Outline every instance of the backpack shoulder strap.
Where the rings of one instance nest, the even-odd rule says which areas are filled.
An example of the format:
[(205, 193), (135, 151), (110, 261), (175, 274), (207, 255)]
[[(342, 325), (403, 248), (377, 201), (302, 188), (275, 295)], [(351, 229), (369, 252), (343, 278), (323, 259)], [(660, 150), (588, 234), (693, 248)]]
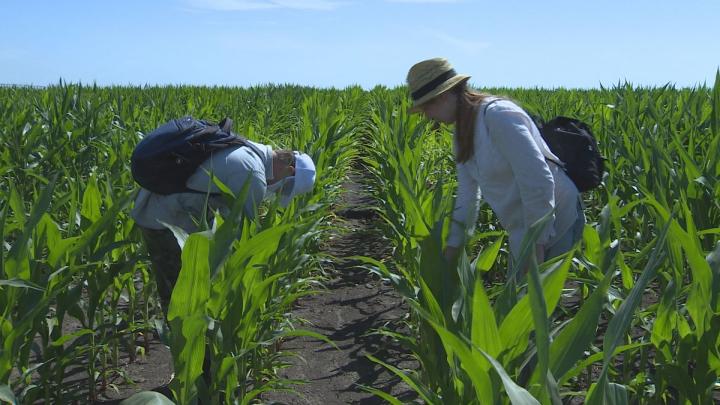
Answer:
[(262, 160), (263, 160), (265, 156), (264, 155), (262, 151), (255, 145), (251, 142), (245, 138), (239, 135), (236, 135), (243, 140), (243, 144), (247, 147), (254, 153)]
[(217, 125), (218, 129), (226, 133), (233, 135), (236, 140), (234, 143), (248, 147), (251, 151), (257, 155), (261, 160), (264, 159), (264, 155), (262, 151), (245, 137), (234, 132), (232, 132), (233, 124), (233, 120), (228, 117), (224, 117)]
[(488, 126), (485, 120), (487, 112), (487, 110), (489, 106), (498, 101), (502, 100), (502, 98), (494, 98), (485, 104), (482, 114), (483, 118), (483, 122), (485, 126), (488, 135), (490, 131)]
[[(498, 101), (500, 101), (503, 99), (501, 98), (495, 98), (493, 99), (487, 103), (483, 109), (483, 117), (485, 117), (487, 110), (489, 107), (489, 106)], [(487, 129), (487, 124), (486, 127)]]
[[(542, 153), (546, 160), (555, 164), (564, 169), (565, 167), (564, 163), (561, 162), (546, 155), (546, 148), (542, 145), (538, 145)], [(485, 118), (487, 111), (488, 107), (495, 102), (503, 100), (503, 98), (498, 97), (488, 102), (485, 106), (483, 110), (483, 118)], [(528, 112), (523, 109), (533, 123), (541, 134), (542, 139), (542, 131), (540, 127), (536, 124), (532, 117)], [(486, 122), (485, 122), (486, 131), (489, 133), (490, 132)], [(548, 150), (547, 152), (553, 153)]]
[(219, 128), (223, 131), (229, 133), (232, 131), (233, 123), (232, 119), (228, 117), (223, 118), (218, 124)]

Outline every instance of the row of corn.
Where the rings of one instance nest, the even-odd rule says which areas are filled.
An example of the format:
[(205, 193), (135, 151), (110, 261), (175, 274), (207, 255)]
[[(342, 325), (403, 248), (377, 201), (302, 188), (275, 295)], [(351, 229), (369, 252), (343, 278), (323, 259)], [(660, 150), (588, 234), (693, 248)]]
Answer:
[[(71, 403), (97, 400), (120, 383), (132, 384), (132, 376), (125, 374), (125, 364), (150, 355), (152, 334), (158, 334), (171, 349), (174, 375), (170, 388), (177, 403), (250, 403), (266, 390), (284, 388), (291, 382), (277, 378), (277, 370), (287, 364), (287, 354), (279, 350), (283, 338), (311, 333), (295, 329), (287, 315), (293, 302), (316, 288), (323, 259), (318, 248), (346, 170), (355, 153), (353, 147), (363, 105), (357, 89), (317, 91), (293, 86), (268, 86), (245, 89), (189, 87), (102, 88), (62, 83), (45, 89), (3, 88), (0, 94), (0, 229), (3, 243), (0, 259), (0, 403)], [(315, 191), (284, 209), (268, 204), (257, 221), (216, 218), (214, 226), (184, 237), (183, 266), (169, 307), (169, 326), (158, 309), (152, 274), (138, 229), (128, 214), (136, 188), (129, 173), (129, 159), (136, 142), (159, 124), (185, 114), (216, 121), (226, 116), (233, 117), (237, 131), (263, 143), (306, 151), (316, 162), (318, 177)], [(200, 375), (204, 361), (210, 364), (212, 378), (206, 380)]]
[[(391, 282), (411, 307), (410, 334), (379, 331), (403, 341), (420, 363), (418, 370), (401, 370), (379, 359), (371, 358), (398, 374), (427, 404), (556, 404), (581, 402), (591, 404), (711, 404), (719, 398), (720, 358), (720, 152), (720, 73), (714, 87), (693, 89), (617, 87), (597, 90), (490, 89), (491, 93), (513, 98), (530, 111), (547, 119), (561, 114), (590, 122), (608, 162), (602, 188), (584, 195), (588, 220), (581, 242), (573, 251), (550, 262), (536, 264), (530, 249), (542, 221), (531, 228), (517, 263), (530, 263), (525, 277), (509, 266), (504, 237), (489, 208), (482, 205), (476, 232), (457, 263), (447, 263), (441, 252), (447, 234), (455, 184), (450, 128), (434, 126), (408, 113), (404, 93), (389, 91), (374, 98), (372, 148), (363, 158), (374, 178), (376, 205), (395, 250), (392, 259), (383, 263), (366, 258), (366, 266)], [(390, 403), (401, 403), (398, 399), (367, 386)]]

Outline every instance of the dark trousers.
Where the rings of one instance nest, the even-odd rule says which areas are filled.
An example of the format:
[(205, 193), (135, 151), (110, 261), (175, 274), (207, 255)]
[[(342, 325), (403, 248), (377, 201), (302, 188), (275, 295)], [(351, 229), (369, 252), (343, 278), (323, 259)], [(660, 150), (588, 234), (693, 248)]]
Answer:
[[(159, 297), (165, 317), (167, 317), (172, 292), (177, 280), (182, 266), (181, 255), (181, 250), (173, 233), (169, 229), (157, 230), (140, 227), (146, 247), (150, 257), (156, 282)], [(210, 358), (211, 354), (210, 347), (206, 345), (205, 356), (203, 367), (203, 375), (206, 385), (210, 385)]]
[(151, 260), (153, 273), (156, 281), (158, 293), (164, 314), (167, 316), (172, 291), (177, 281), (179, 273), (181, 269), (181, 250), (172, 232), (168, 229), (158, 230), (150, 229), (141, 227), (144, 241)]

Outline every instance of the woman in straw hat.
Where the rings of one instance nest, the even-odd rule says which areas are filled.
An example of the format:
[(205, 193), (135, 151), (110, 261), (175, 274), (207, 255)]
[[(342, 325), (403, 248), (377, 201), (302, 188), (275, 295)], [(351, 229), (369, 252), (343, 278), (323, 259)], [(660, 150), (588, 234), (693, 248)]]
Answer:
[(554, 209), (551, 220), (541, 233), (536, 243), (538, 263), (568, 251), (582, 235), (585, 220), (577, 188), (561, 168), (547, 160), (559, 160), (549, 149), (532, 120), (524, 110), (511, 101), (472, 91), (466, 84), (470, 76), (458, 74), (444, 58), (433, 58), (416, 63), (408, 72), (407, 81), (413, 104), (411, 112), (420, 112), (434, 121), (455, 125), (454, 150), (457, 171), (458, 187), (450, 232), (445, 250), (446, 258), (454, 258), (464, 243), (466, 235), (472, 234), (477, 217), (481, 195), (493, 210), (509, 236), (510, 251), (515, 257), (519, 252), (521, 243), (530, 226)]

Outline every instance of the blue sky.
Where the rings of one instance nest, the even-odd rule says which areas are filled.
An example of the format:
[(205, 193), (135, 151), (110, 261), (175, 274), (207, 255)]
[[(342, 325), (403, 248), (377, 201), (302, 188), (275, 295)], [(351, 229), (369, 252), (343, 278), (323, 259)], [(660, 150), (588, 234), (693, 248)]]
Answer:
[(410, 65), (425, 58), (446, 56), (459, 72), (472, 75), (471, 83), (476, 86), (597, 88), (627, 81), (636, 85), (655, 86), (671, 83), (680, 87), (713, 84), (720, 61), (720, 0), (657, 1), (633, 0), (584, 1), (382, 0), (167, 0), (86, 1), (4, 0), (0, 1), (0, 83), (45, 85), (60, 80), (102, 85), (185, 84), (247, 86), (268, 83), (286, 83), (339, 88), (357, 84), (369, 89), (376, 85), (394, 86), (403, 84)]

